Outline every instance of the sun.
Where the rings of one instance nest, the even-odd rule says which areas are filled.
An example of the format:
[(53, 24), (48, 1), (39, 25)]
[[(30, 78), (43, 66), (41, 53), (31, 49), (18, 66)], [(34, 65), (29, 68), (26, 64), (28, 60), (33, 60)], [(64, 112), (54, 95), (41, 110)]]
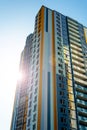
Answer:
[(20, 70), (17, 74), (17, 80), (19, 81), (23, 79), (23, 74)]

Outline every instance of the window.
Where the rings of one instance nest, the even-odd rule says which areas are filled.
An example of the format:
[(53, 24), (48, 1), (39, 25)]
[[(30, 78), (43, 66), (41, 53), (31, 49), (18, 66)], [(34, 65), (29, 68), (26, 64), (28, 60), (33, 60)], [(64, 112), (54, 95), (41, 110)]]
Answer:
[(39, 63), (39, 60), (37, 60), (36, 65), (40, 64)]
[(30, 100), (32, 97), (32, 92), (30, 95)]
[(37, 88), (35, 88), (35, 95), (37, 92)]
[(63, 77), (61, 76), (59, 76), (59, 80), (63, 81)]
[(65, 100), (64, 99), (60, 99), (60, 102), (63, 106), (65, 104)]
[(35, 81), (35, 87), (38, 83), (38, 80)]
[(35, 103), (34, 107), (34, 111), (36, 111), (37, 105)]
[(58, 52), (58, 55), (60, 55), (60, 52)]
[(28, 126), (30, 126), (30, 124), (31, 120), (29, 118), (28, 122)]
[(31, 110), (29, 110), (29, 116), (31, 116)]
[(63, 67), (62, 64), (58, 64), (58, 66), (62, 68)]
[(66, 123), (66, 118), (65, 117), (61, 117), (61, 122)]
[(36, 73), (36, 79), (38, 77), (38, 73)]
[(60, 72), (58, 73), (63, 74), (63, 71), (61, 70), (58, 71)]
[(34, 114), (33, 117), (33, 121), (37, 120), (36, 119), (36, 114)]
[(37, 96), (35, 96), (34, 101), (35, 103), (37, 100)]
[(29, 107), (31, 107), (32, 102), (30, 100)]
[(36, 130), (36, 124), (33, 125), (33, 130)]
[(59, 82), (59, 87), (62, 88), (64, 88), (64, 84), (60, 83)]
[(62, 127), (61, 130), (68, 130), (66, 128)]
[(64, 96), (64, 91), (60, 91), (60, 95)]
[(65, 113), (65, 108), (63, 107), (64, 108), (60, 108), (60, 111), (63, 113)]

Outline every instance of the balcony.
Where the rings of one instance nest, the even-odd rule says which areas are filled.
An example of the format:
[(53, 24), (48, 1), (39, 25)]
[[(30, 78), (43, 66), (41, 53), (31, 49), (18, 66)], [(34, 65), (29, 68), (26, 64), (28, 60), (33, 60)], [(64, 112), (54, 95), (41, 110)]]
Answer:
[(69, 34), (74, 36), (80, 38), (80, 35), (76, 33), (74, 33), (70, 31), (69, 30)]
[(83, 90), (78, 88), (76, 88), (76, 91), (86, 94), (87, 94), (87, 90)]
[(74, 76), (74, 78), (75, 82), (81, 85), (86, 86), (87, 86), (87, 81), (82, 80)]
[(77, 31), (78, 31), (78, 27), (75, 25), (68, 23), (68, 26), (76, 30)]
[(87, 76), (82, 74), (75, 71), (74, 72), (74, 76), (78, 77), (78, 78), (87, 80)]
[(75, 59), (79, 61), (84, 62), (84, 59), (76, 55), (72, 54), (72, 59)]
[(73, 32), (74, 33), (79, 34), (79, 31), (72, 28), (73, 27), (68, 26), (69, 31)]
[(69, 35), (69, 38), (73, 40), (74, 42), (74, 40), (78, 43), (82, 42), (81, 41), (80, 39), (75, 37), (71, 35)]
[(71, 50), (72, 54), (76, 54), (78, 56), (83, 57), (83, 54), (80, 52), (76, 50), (72, 49)]
[(78, 107), (82, 108), (87, 109), (87, 106), (83, 104), (79, 103), (77, 103), (77, 107)]
[(80, 125), (87, 126), (87, 122), (85, 122), (80, 120), (79, 123)]
[(68, 23), (69, 23), (75, 26), (79, 26), (78, 25), (75, 21), (68, 19)]
[(75, 65), (79, 67), (85, 67), (84, 64), (85, 63), (82, 63), (73, 59), (72, 60), (73, 65)]
[(70, 40), (70, 44), (75, 45), (77, 47), (81, 48), (81, 44), (80, 44), (77, 42), (71, 39)]
[(81, 46), (77, 46), (81, 44), (76, 43), (76, 45), (74, 41), (73, 43), (71, 42), (70, 46), (72, 50), (77, 50), (78, 52), (82, 52), (82, 50)]
[(87, 98), (83, 97), (84, 96), (77, 95), (76, 98), (87, 102)]
[(76, 72), (80, 72), (84, 74), (85, 74), (85, 69), (82, 68), (77, 66), (73, 65), (73, 70), (78, 71)]
[(80, 111), (78, 112), (79, 116), (87, 117), (87, 113), (81, 112)]

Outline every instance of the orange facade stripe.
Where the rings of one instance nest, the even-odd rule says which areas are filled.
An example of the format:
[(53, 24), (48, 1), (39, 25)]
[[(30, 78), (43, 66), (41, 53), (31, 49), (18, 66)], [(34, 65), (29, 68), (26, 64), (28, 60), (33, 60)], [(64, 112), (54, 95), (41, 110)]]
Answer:
[(44, 7), (42, 7), (41, 10), (41, 27), (42, 25), (41, 32), (41, 37), (40, 50), (40, 77), (39, 81), (40, 79), (39, 84), (39, 88), (38, 101), (38, 117), (37, 126), (37, 130), (40, 130), (41, 126), (41, 116), (42, 102), (42, 73), (43, 69), (42, 71), (43, 65), (43, 52), (44, 38)]
[(53, 102), (54, 106), (53, 104), (54, 118), (54, 130), (57, 130), (57, 105), (56, 92), (56, 67), (55, 54), (55, 38), (54, 25), (54, 12), (52, 12), (52, 71), (53, 85)]

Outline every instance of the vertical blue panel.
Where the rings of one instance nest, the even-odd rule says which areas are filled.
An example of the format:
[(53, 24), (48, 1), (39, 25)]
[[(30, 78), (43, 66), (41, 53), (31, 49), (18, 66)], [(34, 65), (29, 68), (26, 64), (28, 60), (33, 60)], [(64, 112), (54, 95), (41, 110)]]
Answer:
[(48, 72), (48, 117), (47, 115), (48, 119), (48, 127), (47, 125), (48, 130), (50, 130), (50, 72)]
[(48, 32), (48, 8), (46, 8), (46, 32)]

